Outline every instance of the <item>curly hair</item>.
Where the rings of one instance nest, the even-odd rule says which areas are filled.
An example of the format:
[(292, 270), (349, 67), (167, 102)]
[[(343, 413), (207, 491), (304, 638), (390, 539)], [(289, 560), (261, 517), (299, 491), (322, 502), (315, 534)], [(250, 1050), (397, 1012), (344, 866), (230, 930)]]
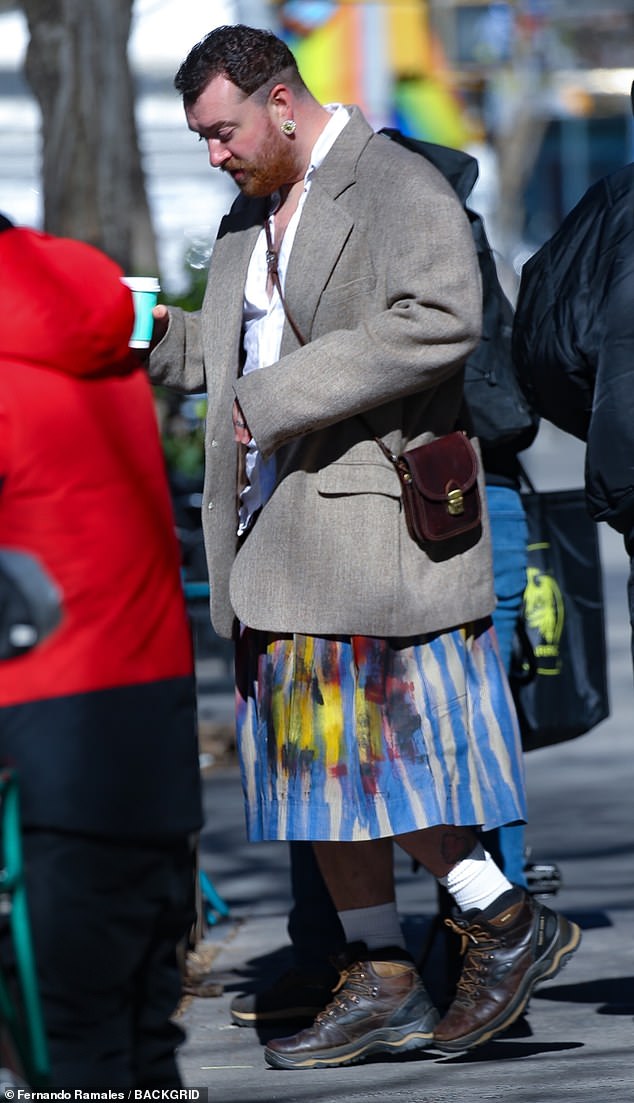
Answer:
[(174, 79), (174, 87), (181, 93), (185, 107), (194, 104), (213, 78), (221, 74), (248, 96), (261, 89), (266, 91), (281, 79), (298, 90), (305, 87), (300, 77), (295, 59), (286, 44), (270, 31), (237, 24), (217, 27), (193, 47), (180, 67)]

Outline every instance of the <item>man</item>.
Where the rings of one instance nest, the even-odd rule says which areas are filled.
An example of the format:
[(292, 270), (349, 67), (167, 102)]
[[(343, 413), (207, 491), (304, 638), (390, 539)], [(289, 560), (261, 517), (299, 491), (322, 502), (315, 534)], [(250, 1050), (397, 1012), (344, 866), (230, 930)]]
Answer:
[[(25, 877), (39, 990), (50, 1056), (51, 1086), (58, 1088), (168, 1088), (181, 1084), (175, 1053), (183, 1032), (171, 1020), (182, 990), (178, 954), (192, 924), (195, 879), (191, 839), (202, 823), (191, 640), (179, 572), (180, 559), (152, 398), (146, 375), (128, 348), (134, 315), (131, 292), (121, 284), (119, 267), (91, 246), (4, 224), (0, 237), (0, 624), (0, 764), (16, 772), (21, 802)], [(11, 967), (13, 957), (2, 938), (2, 968)], [(6, 579), (11, 587), (11, 600), (2, 600)]]
[(632, 634), (632, 656), (634, 664), (634, 443), (632, 389), (632, 351), (634, 347), (634, 164), (629, 164), (591, 186), (560, 227), (523, 268), (513, 336), (513, 352), (519, 379), (537, 410), (559, 428), (587, 442), (585, 465), (586, 502), (590, 513), (596, 521), (605, 521), (622, 534), (631, 565), (628, 588)]
[[(537, 432), (537, 418), (533, 418), (514, 378), (511, 351), (513, 308), (503, 292), (482, 219), (472, 210), (468, 211), (482, 278), (483, 310), (481, 341), (465, 362), (465, 398), (468, 404), (470, 422), (481, 448), (487, 487), (487, 505), (491, 532), (496, 605), (492, 618), (505, 670), (510, 669), (513, 638), (526, 585), (527, 525), (520, 494), (518, 453), (530, 445)], [(289, 846), (292, 903), (287, 925), (292, 965), (270, 984), (237, 994), (231, 1002), (231, 1018), (238, 1026), (274, 1028), (279, 1025), (302, 1024), (316, 1016), (330, 1000), (338, 977), (333, 960), (346, 949), (343, 931), (309, 843), (292, 841)], [(490, 830), (481, 840), (512, 884), (528, 887), (525, 866), (523, 823)], [(477, 161), (464, 152), (423, 144), (419, 148), (450, 181), (464, 206), (477, 178)], [(444, 990), (435, 997), (440, 1007), (450, 1004), (461, 965), (460, 938), (445, 930), (446, 965)], [(451, 906), (444, 888), (439, 889), (439, 915), (431, 930), (435, 931), (441, 916)]]
[[(443, 550), (421, 549), (407, 534), (396, 473), (374, 438), (380, 438), (396, 453), (454, 429), (461, 403), (464, 359), (478, 340), (481, 309), (477, 264), (468, 222), (448, 183), (423, 159), (375, 135), (356, 107), (321, 106), (305, 88), (288, 47), (269, 32), (236, 26), (217, 28), (192, 49), (176, 77), (189, 126), (208, 146), (210, 163), (231, 174), (241, 193), (219, 229), (201, 314), (155, 308), (156, 330), (149, 371), (157, 382), (209, 395), (203, 519), (211, 581), (213, 623), (220, 634), (236, 636), (237, 726), (249, 837), (311, 841), (344, 930), (347, 948), (340, 989), (309, 1030), (268, 1044), (264, 1057), (276, 1068), (301, 1068), (348, 1064), (385, 1050), (397, 1052), (434, 1045), (452, 1052), (480, 1044), (522, 1012), (535, 981), (555, 972), (579, 942), (579, 930), (512, 888), (470, 830), (474, 823), (489, 827), (524, 819), (523, 779), (516, 727), (488, 616), (494, 604), (487, 520), (480, 536)], [(447, 885), (461, 912), (453, 921), (470, 939), (460, 991), (441, 1024), (404, 946), (394, 899), (392, 839)], [(481, 998), (471, 999), (477, 969)]]

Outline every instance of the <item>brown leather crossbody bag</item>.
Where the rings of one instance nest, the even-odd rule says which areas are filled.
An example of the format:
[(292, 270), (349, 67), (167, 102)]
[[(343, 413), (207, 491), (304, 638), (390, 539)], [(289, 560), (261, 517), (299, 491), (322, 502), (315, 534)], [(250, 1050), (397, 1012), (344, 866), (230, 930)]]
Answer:
[(476, 529), (481, 523), (481, 507), (478, 483), (478, 459), (474, 448), (465, 432), (458, 430), (395, 456), (379, 437), (373, 438), (395, 468), (401, 484), (403, 506), (410, 536), (419, 544), (448, 540)]

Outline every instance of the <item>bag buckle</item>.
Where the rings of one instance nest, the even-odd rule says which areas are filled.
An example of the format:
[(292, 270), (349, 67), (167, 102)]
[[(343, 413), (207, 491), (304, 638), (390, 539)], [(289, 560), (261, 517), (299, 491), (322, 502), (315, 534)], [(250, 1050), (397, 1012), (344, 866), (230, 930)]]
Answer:
[(464, 513), (464, 499), (462, 491), (460, 488), (454, 488), (447, 493), (447, 507), (448, 511), (451, 516), (458, 516)]

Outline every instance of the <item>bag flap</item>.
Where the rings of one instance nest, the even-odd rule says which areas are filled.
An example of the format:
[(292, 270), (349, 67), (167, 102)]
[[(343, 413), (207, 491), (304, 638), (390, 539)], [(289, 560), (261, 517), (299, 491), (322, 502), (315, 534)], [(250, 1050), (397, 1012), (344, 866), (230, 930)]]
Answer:
[(407, 466), (413, 483), (418, 491), (432, 501), (445, 501), (450, 490), (459, 489), (465, 494), (476, 484), (478, 467), (477, 455), (467, 436), (462, 431), (456, 431), (410, 451), (402, 453), (399, 459)]

